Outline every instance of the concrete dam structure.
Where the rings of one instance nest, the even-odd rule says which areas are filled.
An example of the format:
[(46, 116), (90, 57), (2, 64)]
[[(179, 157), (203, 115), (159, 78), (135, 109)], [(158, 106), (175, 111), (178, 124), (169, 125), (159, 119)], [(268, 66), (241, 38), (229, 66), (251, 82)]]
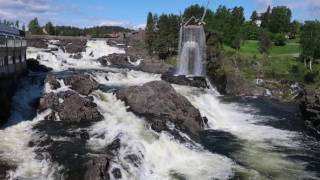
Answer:
[(10, 27), (0, 24), (0, 123), (4, 121), (8, 118), (10, 109), (10, 102), (14, 92), (17, 79), (26, 69), (26, 52), (27, 44), (25, 38), (25, 33), (15, 28)]

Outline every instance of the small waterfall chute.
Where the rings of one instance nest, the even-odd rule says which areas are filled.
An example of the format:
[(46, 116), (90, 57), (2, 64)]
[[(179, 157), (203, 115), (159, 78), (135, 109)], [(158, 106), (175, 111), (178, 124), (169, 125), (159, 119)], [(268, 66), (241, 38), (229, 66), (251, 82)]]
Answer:
[[(183, 23), (180, 29), (179, 44), (179, 51), (177, 63), (177, 68), (176, 73), (177, 75), (200, 76), (206, 76), (206, 39), (203, 24), (205, 24), (204, 21), (208, 6), (210, 2), (209, 0), (207, 6), (201, 19), (198, 19), (193, 16), (185, 23)], [(189, 25), (193, 20), (197, 25)]]
[(206, 49), (206, 43), (205, 34), (203, 26), (193, 25), (189, 25), (187, 26), (183, 26), (180, 30), (179, 51), (177, 67), (177, 71), (176, 74), (180, 75), (201, 76), (205, 76), (205, 71)]

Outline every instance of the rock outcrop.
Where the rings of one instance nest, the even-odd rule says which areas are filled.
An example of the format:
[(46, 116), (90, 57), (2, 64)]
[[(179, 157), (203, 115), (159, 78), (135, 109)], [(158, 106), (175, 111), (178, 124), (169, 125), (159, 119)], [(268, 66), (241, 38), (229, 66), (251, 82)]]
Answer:
[(27, 59), (27, 68), (32, 71), (37, 72), (47, 72), (52, 71), (52, 68), (50, 68), (40, 64), (40, 62), (38, 60), (34, 59), (30, 58), (32, 59)]
[(100, 85), (93, 79), (88, 75), (80, 74), (76, 74), (65, 78), (64, 81), (65, 85), (70, 86), (72, 87), (70, 88), (78, 92), (83, 95), (88, 95)]
[(306, 122), (307, 126), (315, 129), (320, 132), (320, 93), (318, 92), (306, 92), (303, 97), (300, 104), (300, 108), (304, 119)]
[(157, 63), (153, 62), (154, 63), (148, 62), (143, 61), (140, 65), (139, 64), (138, 70), (150, 73), (161, 74), (162, 74), (168, 71), (170, 67), (165, 65), (161, 63)]
[[(112, 176), (116, 178), (122, 175), (120, 169), (115, 170), (110, 168), (110, 163), (115, 161), (120, 147), (120, 139), (115, 139), (112, 143), (102, 150), (93, 150), (87, 147), (87, 141), (90, 137), (90, 136), (86, 129), (90, 126), (79, 124), (68, 125), (60, 121), (53, 121), (43, 120), (32, 128), (38, 132), (39, 138), (29, 142), (29, 146), (33, 146), (40, 159), (48, 158), (53, 162), (64, 167), (55, 175), (54, 179), (83, 180), (109, 180)], [(61, 137), (58, 139), (51, 137)]]
[[(97, 106), (91, 99), (82, 97), (78, 94), (74, 92), (70, 91), (65, 91), (67, 92), (62, 92), (58, 94), (51, 93), (46, 95), (40, 99), (38, 110), (43, 111), (47, 109), (51, 109), (54, 111), (46, 118), (52, 120), (56, 120), (58, 116), (61, 121), (69, 123), (76, 123), (83, 122), (85, 123), (99, 121), (103, 118), (99, 111), (98, 112)], [(61, 103), (60, 98), (62, 101)]]
[(125, 54), (112, 54), (108, 56), (104, 56), (98, 59), (98, 61), (102, 64), (100, 65), (107, 66), (113, 66), (119, 68), (128, 68), (130, 69), (134, 68), (134, 65), (130, 63), (127, 55)]
[(27, 43), (28, 47), (33, 47), (43, 49), (47, 49), (48, 47), (48, 41), (46, 39), (38, 38), (31, 38), (27, 40)]
[(254, 82), (248, 81), (241, 77), (241, 75), (234, 73), (222, 73), (224, 74), (211, 76), (209, 77), (212, 83), (213, 84), (214, 84), (218, 91), (222, 94), (228, 95), (243, 96), (261, 96), (265, 95), (265, 89), (261, 87), (256, 86)]
[(163, 81), (156, 81), (147, 83), (142, 86), (135, 86), (120, 90), (116, 92), (116, 97), (122, 100), (129, 106), (131, 111), (140, 116), (145, 117), (150, 124), (152, 129), (158, 132), (165, 130), (170, 131), (168, 124), (172, 124), (178, 129), (185, 133), (189, 134), (193, 138), (197, 141), (200, 132), (202, 131), (206, 124), (204, 122), (198, 109), (197, 109), (184, 97), (176, 92), (170, 84)]
[(208, 88), (208, 86), (205, 77), (187, 77), (183, 75), (175, 76), (172, 71), (165, 72), (167, 73), (162, 74), (161, 79), (167, 82), (174, 84), (189, 86), (197, 87), (202, 88)]
[(60, 40), (57, 44), (60, 48), (64, 50), (68, 53), (71, 54), (75, 54), (83, 52), (87, 51), (86, 50), (86, 48), (87, 40), (77, 39), (62, 39), (64, 40)]
[(56, 89), (60, 88), (61, 86), (59, 82), (56, 78), (56, 77), (52, 75), (48, 75), (46, 79), (46, 82), (50, 85), (51, 89), (55, 90)]

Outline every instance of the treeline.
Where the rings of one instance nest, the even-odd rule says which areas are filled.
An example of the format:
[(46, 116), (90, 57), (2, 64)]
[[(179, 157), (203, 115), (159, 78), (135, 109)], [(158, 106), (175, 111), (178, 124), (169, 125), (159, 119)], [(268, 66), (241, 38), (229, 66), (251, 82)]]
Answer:
[(7, 20), (5, 19), (1, 20), (0, 18), (0, 24), (8, 27), (11, 27), (19, 29), (21, 28), (21, 30), (25, 31), (25, 27), (24, 23), (20, 28), (20, 22), (19, 20), (13, 21)]
[[(260, 14), (255, 11), (252, 14), (250, 20), (246, 20), (244, 16), (244, 8), (242, 7), (227, 8), (226, 6), (219, 6), (217, 10), (214, 12), (209, 9), (204, 20), (205, 24), (204, 26), (207, 34), (214, 34), (216, 42), (212, 43), (221, 43), (231, 47), (237, 50), (241, 48), (241, 43), (246, 40), (259, 40), (259, 51), (262, 53), (268, 54), (272, 46), (283, 46), (287, 44), (288, 39), (297, 39), (302, 33), (301, 41), (303, 53), (309, 59), (317, 58), (317, 52), (310, 53), (305, 46), (311, 46), (309, 41), (312, 40), (318, 42), (317, 37), (320, 31), (315, 24), (319, 24), (319, 21), (311, 22), (307, 22), (303, 24), (297, 21), (292, 21), (292, 12), (288, 7), (282, 6), (271, 8), (270, 6), (265, 12)], [(183, 14), (179, 16), (172, 14), (167, 15), (165, 14), (159, 15), (150, 13), (148, 14), (146, 30), (146, 45), (149, 52), (148, 53), (158, 55), (162, 60), (177, 52), (178, 35), (180, 26), (193, 16), (197, 19), (190, 22), (196, 24), (202, 17), (205, 8), (198, 5), (192, 5), (185, 10)], [(216, 47), (223, 47), (221, 44)], [(309, 37), (311, 33), (313, 37)], [(314, 42), (310, 43), (313, 44), (317, 44)], [(313, 32), (306, 32), (304, 31), (311, 31)]]
[(36, 35), (40, 35), (44, 34), (62, 36), (86, 36), (88, 35), (95, 38), (105, 38), (109, 37), (109, 35), (115, 32), (128, 32), (132, 31), (132, 30), (118, 26), (97, 26), (90, 28), (81, 28), (69, 26), (55, 26), (50, 22), (46, 23), (43, 27), (40, 26), (37, 18), (31, 20), (28, 26), (29, 32), (31, 34)]

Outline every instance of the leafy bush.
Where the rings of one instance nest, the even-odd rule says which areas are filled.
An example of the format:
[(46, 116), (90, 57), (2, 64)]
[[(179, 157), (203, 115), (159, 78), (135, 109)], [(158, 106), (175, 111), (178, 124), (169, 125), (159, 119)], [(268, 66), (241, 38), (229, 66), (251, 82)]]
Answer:
[(286, 44), (286, 40), (287, 40), (284, 34), (276, 34), (274, 38), (274, 42), (275, 46), (285, 46)]

